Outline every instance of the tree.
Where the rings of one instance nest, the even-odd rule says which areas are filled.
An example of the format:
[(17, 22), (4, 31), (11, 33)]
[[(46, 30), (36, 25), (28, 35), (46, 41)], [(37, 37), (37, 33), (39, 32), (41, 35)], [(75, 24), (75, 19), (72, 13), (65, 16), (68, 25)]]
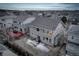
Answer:
[(67, 19), (64, 15), (61, 19), (64, 24), (66, 24), (67, 23)]

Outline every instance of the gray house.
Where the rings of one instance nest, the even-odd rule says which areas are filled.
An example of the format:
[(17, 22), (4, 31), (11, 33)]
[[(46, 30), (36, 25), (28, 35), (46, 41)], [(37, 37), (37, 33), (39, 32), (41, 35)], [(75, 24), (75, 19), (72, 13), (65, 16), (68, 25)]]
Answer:
[(63, 24), (60, 19), (56, 16), (51, 17), (53, 18), (45, 17), (36, 17), (35, 21), (34, 21), (31, 23), (29, 25), (30, 36), (34, 38), (36, 41), (45, 43), (46, 44), (50, 45), (54, 46), (52, 45), (57, 45), (60, 40), (59, 38), (64, 34), (65, 29), (62, 24)]
[(67, 53), (65, 54), (70, 55), (74, 55), (72, 56), (78, 55), (79, 57), (79, 25), (71, 25), (68, 31), (68, 39), (67, 43), (66, 48)]

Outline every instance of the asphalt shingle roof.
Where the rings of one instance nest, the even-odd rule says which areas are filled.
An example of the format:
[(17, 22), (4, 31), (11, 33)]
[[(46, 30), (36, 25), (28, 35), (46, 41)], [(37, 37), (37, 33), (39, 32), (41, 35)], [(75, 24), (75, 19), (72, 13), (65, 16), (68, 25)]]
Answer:
[(40, 27), (48, 29), (53, 30), (57, 27), (60, 21), (58, 17), (51, 17), (53, 18), (45, 17), (36, 17), (36, 21), (35, 19), (32, 23), (29, 24), (32, 26)]
[(7, 49), (6, 47), (1, 44), (0, 45), (0, 51), (3, 51)]
[(69, 30), (68, 31), (69, 36), (70, 35), (74, 35), (79, 36), (79, 25), (71, 25)]

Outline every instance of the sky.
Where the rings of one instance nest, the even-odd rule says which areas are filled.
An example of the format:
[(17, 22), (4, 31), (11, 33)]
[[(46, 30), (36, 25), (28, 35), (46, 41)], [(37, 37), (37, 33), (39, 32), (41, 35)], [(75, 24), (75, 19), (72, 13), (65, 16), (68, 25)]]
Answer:
[(68, 10), (79, 10), (79, 3), (0, 3), (0, 9), (9, 9), (22, 10), (28, 10), (26, 9), (33, 10), (33, 9), (36, 10), (65, 10), (63, 9)]

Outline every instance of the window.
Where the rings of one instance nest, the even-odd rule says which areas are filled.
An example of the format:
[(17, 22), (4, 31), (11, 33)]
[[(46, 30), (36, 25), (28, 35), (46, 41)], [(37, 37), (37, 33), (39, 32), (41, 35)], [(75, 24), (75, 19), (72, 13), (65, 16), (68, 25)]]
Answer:
[(5, 19), (0, 19), (3, 21), (5, 21)]
[(17, 23), (17, 21), (13, 21), (13, 23)]
[(43, 31), (44, 32), (45, 32), (44, 28)]
[(43, 40), (45, 40), (45, 37), (43, 37)]
[(4, 24), (4, 28), (6, 25), (7, 24)]
[(47, 31), (47, 35), (49, 32), (50, 31)]
[(22, 31), (22, 28), (20, 28), (20, 31)]
[(40, 43), (41, 41), (40, 36), (37, 35), (38, 42)]
[(25, 31), (26, 31), (25, 27), (24, 30)]
[(48, 41), (48, 38), (45, 39)]
[(74, 39), (74, 36), (72, 36), (72, 39)]
[(19, 28), (17, 27), (13, 27), (17, 29)]
[(18, 23), (21, 24), (21, 22)]
[(37, 31), (39, 31), (39, 28), (37, 28)]
[(51, 39), (49, 39), (49, 42), (51, 42)]

